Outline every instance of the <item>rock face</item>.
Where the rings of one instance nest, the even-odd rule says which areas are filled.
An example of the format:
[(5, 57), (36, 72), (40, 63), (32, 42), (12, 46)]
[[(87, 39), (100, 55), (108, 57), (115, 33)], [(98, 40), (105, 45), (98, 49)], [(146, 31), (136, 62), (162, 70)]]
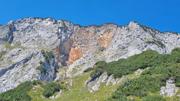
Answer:
[(68, 63), (71, 64), (75, 61), (82, 57), (82, 53), (80, 48), (74, 47), (76, 48), (71, 48), (69, 55)]
[(165, 87), (161, 87), (160, 94), (160, 95), (164, 96), (168, 96), (169, 97), (173, 96), (177, 93), (178, 89), (175, 84), (175, 82), (173, 78), (171, 78), (166, 81), (166, 86)]
[[(74, 76), (83, 73), (84, 70), (91, 67), (98, 61), (104, 61), (108, 62), (117, 60), (121, 58), (126, 58), (135, 54), (139, 54), (143, 51), (150, 49), (158, 51), (160, 53), (169, 53), (173, 49), (180, 46), (180, 35), (178, 34), (168, 32), (162, 33), (134, 22), (130, 22), (127, 26), (119, 26), (112, 24), (105, 24), (101, 26), (92, 26), (82, 27), (67, 21), (60, 20), (56, 20), (49, 18), (41, 19), (43, 18), (24, 18), (16, 21), (12, 21), (5, 25), (0, 26), (0, 88), (0, 92), (3, 92), (13, 88), (25, 81), (32, 80), (41, 80), (50, 81), (56, 78), (56, 73), (58, 68), (67, 67), (67, 76)], [(46, 55), (43, 54), (42, 50), (46, 52)], [(50, 51), (53, 54), (49, 54)]]
[(101, 84), (101, 83), (105, 83), (106, 85), (110, 85), (110, 84), (114, 85), (118, 83), (119, 79), (116, 79), (112, 76), (114, 75), (108, 76), (106, 72), (102, 74), (98, 77), (96, 78), (91, 78), (88, 80), (86, 82), (87, 87), (90, 92), (94, 92), (98, 91)]
[(107, 48), (111, 41), (112, 41), (113, 33), (109, 31), (106, 32), (102, 35), (99, 37), (98, 42), (100, 46), (100, 47), (105, 48)]

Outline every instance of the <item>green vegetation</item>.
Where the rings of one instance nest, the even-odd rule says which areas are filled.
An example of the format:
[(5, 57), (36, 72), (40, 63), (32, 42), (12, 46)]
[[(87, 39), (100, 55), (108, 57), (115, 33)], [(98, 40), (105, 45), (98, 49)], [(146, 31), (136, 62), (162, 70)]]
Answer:
[(2, 60), (2, 57), (5, 55), (6, 51), (1, 51), (0, 54), (0, 60)]
[(154, 61), (158, 58), (159, 54), (156, 52), (151, 50), (147, 50), (149, 51), (146, 51), (141, 54), (135, 55), (127, 59), (120, 59), (120, 60), (108, 63), (107, 63), (103, 61), (97, 62), (95, 65), (96, 70), (94, 71), (96, 72), (92, 73), (92, 76), (95, 76), (100, 74), (105, 71), (109, 74), (109, 75), (114, 74), (115, 77), (122, 77), (124, 75), (130, 74), (139, 69), (144, 69), (148, 67), (150, 67), (154, 65), (156, 65), (161, 61)]
[[(45, 58), (45, 62), (47, 62), (49, 64), (51, 59), (54, 58), (54, 55), (52, 51), (48, 52), (48, 51), (41, 50), (43, 51), (41, 51), (43, 55)], [(40, 66), (37, 67), (38, 70), (40, 70), (41, 74), (46, 74), (47, 73), (47, 69), (45, 67), (46, 64), (45, 63), (41, 61), (40, 62)]]
[(4, 93), (0, 94), (0, 101), (31, 101), (31, 97), (27, 94), (28, 90), (29, 92), (33, 86), (33, 83), (31, 82), (25, 82), (21, 84), (16, 88), (11, 90), (10, 90)]
[(46, 61), (49, 63), (52, 58), (54, 58), (54, 55), (52, 51), (45, 51), (43, 50), (41, 51), (43, 55), (44, 56)]
[(177, 75), (175, 82), (176, 82), (176, 86), (179, 87), (180, 87), (180, 77), (178, 76)]
[[(99, 91), (98, 91), (94, 93), (90, 93), (85, 85), (85, 81), (89, 78), (90, 74), (90, 72), (87, 72), (83, 74), (74, 78), (72, 78), (72, 86), (70, 86), (66, 85), (67, 89), (62, 89), (62, 93), (56, 93), (54, 94), (55, 98), (53, 101), (104, 101), (111, 96), (112, 93), (117, 89), (118, 85), (111, 86), (107, 86), (103, 85), (100, 87)], [(47, 98), (42, 96), (43, 93), (45, 89), (41, 86), (38, 86), (34, 88), (36, 89), (29, 90), (31, 91), (28, 94), (32, 97), (32, 101), (52, 101), (52, 99)], [(71, 82), (71, 79), (66, 79), (64, 82)], [(60, 84), (62, 88), (62, 84), (60, 82)], [(66, 83), (63, 85), (68, 84)]]
[(37, 67), (37, 68), (41, 73), (42, 74), (46, 74), (47, 70), (45, 69), (43, 64), (44, 64), (41, 60), (40, 62), (40, 66)]
[[(72, 101), (106, 101), (104, 100), (111, 101), (126, 101), (130, 100), (135, 101), (169, 101), (166, 99), (172, 99), (172, 98), (167, 98), (160, 96), (159, 95), (160, 87), (165, 85), (165, 81), (170, 77), (174, 77), (176, 81), (176, 85), (180, 85), (179, 75), (180, 77), (180, 49), (174, 49), (171, 54), (159, 54), (155, 51), (149, 50), (137, 55), (135, 55), (126, 59), (121, 59), (118, 61), (107, 63), (103, 61), (98, 62), (95, 64), (95, 68), (94, 70), (90, 69), (86, 70), (84, 74), (81, 76), (74, 78), (73, 79), (73, 83), (72, 87), (69, 88), (69, 90), (63, 90), (61, 95), (57, 94), (59, 95), (54, 94), (58, 97), (53, 100), (58, 101), (67, 101), (65, 100)], [(112, 73), (115, 77), (119, 78), (125, 75), (129, 75), (128, 79), (124, 80), (120, 85), (110, 86), (101, 86), (100, 90), (97, 92), (93, 93), (89, 93), (87, 89), (84, 85), (84, 83), (88, 78), (89, 76), (94, 77), (96, 77), (100, 75), (106, 71), (110, 76)], [(50, 101), (50, 99), (45, 98), (41, 97), (45, 89), (41, 87), (40, 87), (35, 90), (29, 92), (32, 97), (32, 101)], [(139, 69), (145, 69), (145, 70), (140, 77), (135, 77), (135, 75), (130, 75), (132, 74)], [(133, 79), (129, 79), (130, 77), (135, 78)], [(173, 99), (173, 101), (177, 101), (174, 98)]]
[(143, 101), (166, 101), (162, 96), (158, 96), (156, 95), (154, 96), (147, 96), (143, 98)]
[(44, 87), (43, 95), (48, 98), (49, 97), (53, 95), (54, 93), (59, 92), (61, 88), (60, 84), (53, 82), (49, 82), (51, 83), (46, 84)]
[(9, 49), (13, 49), (14, 47), (13, 48), (9, 42), (5, 42), (7, 43), (4, 43), (5, 48)]
[(16, 48), (20, 48), (24, 49), (25, 47), (22, 46), (20, 42), (17, 42), (12, 45), (11, 43), (7, 42), (4, 43), (5, 48), (10, 49), (10, 50)]
[[(165, 99), (161, 97), (157, 96), (160, 93), (156, 93), (160, 91), (160, 87), (165, 85), (166, 80), (171, 77), (174, 77), (176, 81), (176, 85), (178, 85), (179, 87), (180, 81), (179, 79), (180, 75), (180, 65), (179, 61), (180, 57), (180, 49), (174, 49), (171, 54), (164, 54), (164, 55), (156, 53), (152, 51), (148, 51), (141, 53), (143, 54), (136, 55), (125, 60), (121, 61), (120, 65), (116, 66), (118, 63), (118, 61), (110, 63), (110, 64), (114, 63), (118, 70), (124, 70), (127, 72), (125, 73), (130, 73), (138, 68), (145, 68), (149, 67), (149, 69), (145, 70), (142, 75), (138, 78), (134, 80), (130, 80), (119, 87), (108, 101), (125, 101), (130, 100), (130, 98), (135, 100), (138, 96), (139, 97), (145, 101), (165, 101)], [(119, 71), (114, 72), (116, 71), (114, 69), (110, 69), (112, 74), (118, 72), (122, 73)], [(123, 69), (125, 68), (120, 66), (125, 66), (123, 65), (133, 66), (125, 69)], [(157, 94), (153, 96), (149, 96), (152, 94)], [(131, 61), (132, 58), (134, 58), (134, 61)], [(104, 69), (108, 72), (109, 69)], [(109, 65), (108, 63), (106, 66)], [(136, 63), (138, 64), (133, 64)], [(119, 76), (120, 77), (121, 75), (119, 75)]]
[(26, 82), (25, 82), (21, 84), (17, 87), (16, 88), (0, 94), (0, 101), (31, 101), (32, 100), (30, 96), (29, 97), (28, 93), (32, 88), (33, 86), (41, 84), (41, 82), (39, 81), (28, 81)]
[[(14, 89), (8, 91), (4, 93), (0, 94), (0, 101), (32, 101), (32, 97), (34, 96), (30, 96), (29, 92), (34, 89), (32, 89), (32, 88), (37, 86), (38, 88), (38, 86), (43, 88), (43, 90), (41, 94), (42, 95), (43, 95), (48, 98), (49, 97), (53, 95), (55, 93), (59, 91), (61, 90), (59, 89), (64, 89), (62, 85), (62, 88), (59, 83), (52, 82), (45, 84), (43, 84), (39, 81), (29, 81), (25, 82), (21, 84), (17, 87)], [(39, 96), (38, 96), (39, 98), (41, 97)]]

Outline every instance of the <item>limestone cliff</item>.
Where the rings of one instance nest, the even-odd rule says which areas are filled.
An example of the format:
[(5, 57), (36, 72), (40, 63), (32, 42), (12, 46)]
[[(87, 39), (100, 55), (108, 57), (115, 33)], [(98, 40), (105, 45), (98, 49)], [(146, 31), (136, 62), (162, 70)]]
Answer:
[(126, 58), (135, 54), (139, 54), (143, 51), (150, 49), (158, 51), (160, 53), (169, 53), (173, 49), (180, 46), (180, 35), (175, 33), (165, 32), (160, 32), (139, 24), (135, 22), (131, 22), (125, 26), (120, 26), (113, 24), (106, 24), (99, 26), (83, 26), (77, 25), (67, 21), (60, 20), (56, 20), (49, 18), (25, 18), (14, 21), (10, 21), (7, 25), (0, 26), (0, 89), (0, 93), (14, 88), (21, 83), (25, 81), (32, 80), (40, 80), (51, 81), (55, 79), (58, 75), (57, 74), (58, 68), (67, 68), (67, 76), (71, 77), (80, 74), (85, 70), (92, 67), (97, 61), (103, 60), (108, 62), (117, 60), (121, 58)]

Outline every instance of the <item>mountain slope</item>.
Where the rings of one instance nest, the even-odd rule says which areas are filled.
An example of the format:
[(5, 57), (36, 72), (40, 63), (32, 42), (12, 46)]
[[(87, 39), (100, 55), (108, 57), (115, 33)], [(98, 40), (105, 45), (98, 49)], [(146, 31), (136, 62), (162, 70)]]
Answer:
[[(162, 33), (158, 31), (146, 27), (134, 22), (130, 22), (127, 26), (120, 26), (113, 24), (105, 24), (101, 26), (91, 26), (83, 27), (72, 23), (67, 21), (57, 20), (52, 19), (48, 18), (44, 19), (40, 18), (25, 18), (16, 21), (12, 21), (5, 25), (0, 26), (0, 83), (0, 92), (4, 92), (14, 88), (20, 84), (26, 81), (40, 80), (45, 81), (61, 80), (68, 77), (70, 78), (83, 73), (83, 71), (89, 68), (93, 67), (94, 64), (99, 61), (104, 61), (108, 62), (115, 61), (121, 58), (126, 58), (142, 52), (149, 49), (154, 50), (160, 53), (170, 53), (173, 48), (180, 47), (180, 35), (178, 34), (168, 32)], [(59, 72), (59, 68), (65, 68), (65, 73), (60, 71)]]

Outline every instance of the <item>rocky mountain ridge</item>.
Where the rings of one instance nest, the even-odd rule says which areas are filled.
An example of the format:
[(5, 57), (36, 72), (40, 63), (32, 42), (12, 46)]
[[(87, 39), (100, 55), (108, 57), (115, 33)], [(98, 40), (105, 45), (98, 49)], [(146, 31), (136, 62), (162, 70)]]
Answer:
[(177, 47), (180, 47), (180, 35), (178, 34), (167, 32), (162, 33), (134, 22), (130, 22), (127, 26), (120, 26), (113, 24), (105, 24), (101, 26), (91, 26), (83, 27), (79, 25), (74, 24), (70, 22), (61, 20), (56, 20), (49, 18), (25, 18), (14, 21), (10, 21), (7, 25), (1, 25), (0, 28), (0, 92), (4, 92), (13, 88), (25, 81), (38, 80), (48, 81), (57, 80), (61, 80), (62, 78), (58, 72), (59, 68), (66, 68), (66, 77), (72, 77), (81, 74), (85, 70), (92, 67), (98, 61), (104, 61), (108, 62), (115, 61), (121, 58), (126, 58), (133, 55), (138, 54), (148, 49), (155, 50), (162, 54), (171, 52), (171, 50)]

